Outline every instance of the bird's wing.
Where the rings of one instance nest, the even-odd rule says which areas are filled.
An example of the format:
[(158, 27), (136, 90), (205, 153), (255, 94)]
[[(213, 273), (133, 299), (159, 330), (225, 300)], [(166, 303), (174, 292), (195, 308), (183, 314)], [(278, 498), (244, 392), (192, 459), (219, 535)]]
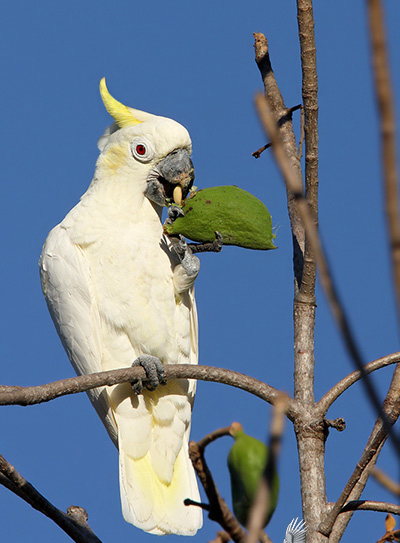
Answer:
[(286, 530), (285, 538), (283, 543), (305, 543), (307, 529), (306, 524), (302, 520), (298, 522), (298, 518), (294, 518), (288, 526)]
[[(66, 229), (58, 224), (50, 233), (44, 245), (39, 263), (42, 287), (50, 313), (67, 354), (77, 374), (88, 374), (102, 371), (101, 362), (102, 352), (101, 329), (100, 318), (94, 294), (89, 265), (81, 248), (72, 242)], [(117, 444), (117, 427), (108, 400), (108, 396), (104, 388), (98, 388), (88, 391), (89, 397), (115, 444)]]

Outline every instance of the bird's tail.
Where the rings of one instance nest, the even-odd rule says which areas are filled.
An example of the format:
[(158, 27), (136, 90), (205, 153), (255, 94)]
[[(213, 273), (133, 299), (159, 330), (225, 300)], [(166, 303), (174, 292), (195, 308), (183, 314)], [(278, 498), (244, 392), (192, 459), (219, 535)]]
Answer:
[(202, 525), (202, 513), (200, 508), (195, 506), (185, 506), (184, 501), (187, 497), (198, 502), (200, 499), (194, 471), (188, 456), (188, 444), (185, 438), (182, 447), (175, 461), (173, 477), (169, 484), (160, 480), (152, 467), (149, 453), (139, 459), (135, 459), (120, 450), (120, 489), (123, 515), (126, 521), (147, 532), (158, 535), (172, 534), (183, 535), (194, 535)]

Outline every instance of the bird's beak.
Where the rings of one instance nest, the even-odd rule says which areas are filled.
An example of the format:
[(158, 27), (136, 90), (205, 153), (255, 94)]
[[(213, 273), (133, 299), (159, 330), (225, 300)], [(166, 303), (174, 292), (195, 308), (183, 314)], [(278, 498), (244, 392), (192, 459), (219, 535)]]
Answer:
[(145, 196), (157, 204), (163, 206), (167, 206), (174, 202), (180, 206), (188, 194), (191, 187), (192, 187), (195, 175), (192, 161), (187, 150), (182, 148), (175, 150), (169, 154), (156, 165), (150, 172), (147, 179), (147, 187), (145, 192)]

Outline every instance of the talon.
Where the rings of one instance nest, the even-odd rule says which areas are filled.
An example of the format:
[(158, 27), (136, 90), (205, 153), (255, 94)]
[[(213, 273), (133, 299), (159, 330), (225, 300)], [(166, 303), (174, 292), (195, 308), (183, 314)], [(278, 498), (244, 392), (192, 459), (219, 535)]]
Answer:
[[(144, 368), (146, 375), (146, 388), (151, 391), (155, 390), (160, 385), (166, 385), (165, 370), (161, 361), (156, 357), (149, 355), (141, 355), (133, 362), (132, 366), (139, 365)], [(143, 390), (143, 383), (142, 379), (138, 379), (132, 383), (132, 389), (135, 394), (141, 394)]]
[(180, 233), (178, 236), (172, 237), (170, 239), (173, 251), (175, 252), (181, 262), (183, 260), (185, 256), (188, 251), (188, 246), (184, 237)]
[(184, 211), (177, 205), (172, 205), (172, 206), (168, 208), (167, 212), (168, 216), (166, 223), (170, 224), (174, 222), (179, 216), (184, 216)]
[(223, 237), (219, 231), (215, 231), (215, 234), (216, 238), (213, 243), (215, 246), (217, 250), (216, 252), (220, 252), (218, 251), (222, 250), (223, 242)]

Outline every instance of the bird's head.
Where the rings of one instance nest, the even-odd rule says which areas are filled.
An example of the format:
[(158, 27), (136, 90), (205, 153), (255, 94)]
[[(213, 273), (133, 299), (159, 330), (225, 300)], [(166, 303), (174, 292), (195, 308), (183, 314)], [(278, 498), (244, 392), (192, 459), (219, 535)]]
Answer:
[(175, 202), (179, 206), (188, 194), (194, 179), (194, 170), (191, 158), (191, 139), (186, 129), (176, 121), (137, 110), (124, 105), (112, 97), (109, 93), (104, 78), (100, 81), (100, 91), (103, 102), (107, 110), (114, 120), (114, 124), (110, 127), (99, 141), (99, 147), (102, 153), (99, 158), (99, 167), (111, 173), (118, 173), (132, 178), (132, 183), (138, 183), (138, 187), (149, 200), (160, 206), (166, 206)]

